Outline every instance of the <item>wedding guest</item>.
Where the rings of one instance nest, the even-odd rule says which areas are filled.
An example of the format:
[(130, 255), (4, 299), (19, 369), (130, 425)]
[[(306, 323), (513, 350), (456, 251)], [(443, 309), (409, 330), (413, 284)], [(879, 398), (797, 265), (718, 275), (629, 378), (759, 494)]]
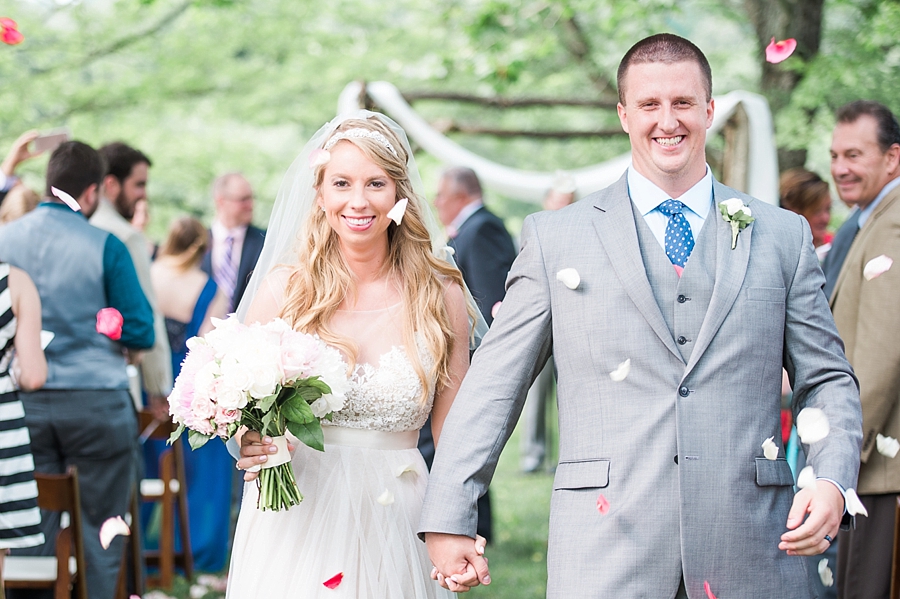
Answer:
[(204, 272), (212, 275), (219, 288), (229, 299), (228, 311), (233, 311), (240, 303), (249, 278), (256, 264), (263, 246), (265, 231), (252, 225), (254, 198), (252, 187), (241, 173), (233, 172), (222, 175), (215, 180), (212, 186), (212, 194), (215, 206), (215, 216), (210, 232), (212, 243), (201, 265)]
[[(36, 503), (37, 489), (33, 476), (34, 465), (23, 405), (15, 389), (34, 391), (43, 386), (47, 376), (47, 363), (41, 347), (41, 304), (39, 295), (30, 277), (22, 270), (0, 262), (0, 287), (9, 291), (0, 295), (0, 388), (0, 426), (6, 438), (0, 459), (0, 589), (3, 589), (3, 559), (8, 549), (34, 547), (44, 544), (44, 536), (40, 529), (41, 515)], [(15, 360), (10, 359), (14, 351)]]
[(107, 165), (100, 189), (100, 201), (96, 211), (90, 218), (91, 224), (116, 236), (127, 247), (143, 291), (153, 311), (155, 342), (152, 348), (141, 355), (139, 362), (143, 391), (147, 394), (147, 405), (161, 413), (167, 413), (167, 398), (172, 388), (173, 381), (170, 350), (163, 317), (158, 307), (150, 275), (150, 259), (147, 251), (148, 241), (141, 232), (131, 226), (130, 221), (134, 216), (136, 203), (147, 198), (147, 188), (149, 169), (152, 163), (144, 153), (121, 142), (112, 142), (100, 148), (99, 153)]
[[(555, 391), (555, 368), (551, 357), (540, 372), (528, 392), (522, 415), (522, 424), (520, 440), (520, 470), (525, 473), (533, 473), (540, 470), (548, 453), (547, 420), (547, 409)], [(575, 182), (572, 176), (560, 171), (555, 179), (553, 185), (545, 195), (543, 203), (544, 210), (558, 210), (575, 202)]]
[[(706, 139), (715, 115), (710, 66), (699, 47), (673, 34), (657, 34), (639, 41), (625, 55), (617, 72), (620, 123), (630, 139), (632, 163), (617, 182), (560, 211), (534, 213), (524, 220), (522, 249), (509, 275), (506, 296), (491, 329), (475, 356), (444, 426), (419, 524), (440, 581), (454, 591), (489, 582), (487, 563), (475, 541), (475, 499), (485, 492), (519, 415), (528, 386), (552, 353), (558, 371), (560, 452), (551, 505), (547, 597), (773, 597), (797, 599), (812, 597), (804, 556), (822, 553), (838, 533), (848, 491), (856, 484), (861, 436), (858, 388), (821, 288), (823, 281), (807, 224), (800, 217), (715, 182), (705, 157)], [(794, 383), (793, 410), (821, 409), (831, 430), (808, 450), (817, 481), (796, 493), (787, 461), (772, 458), (767, 440), (778, 437), (782, 367)]]
[(15, 174), (18, 165), (27, 160), (43, 153), (44, 152), (32, 151), (27, 147), (40, 135), (37, 131), (29, 131), (22, 134), (12, 145), (8, 153), (0, 165), (0, 202), (2, 202), (10, 190), (19, 182), (19, 178)]
[[(106, 551), (99, 543), (99, 528), (106, 519), (128, 512), (132, 490), (136, 481), (137, 429), (135, 410), (129, 392), (124, 349), (141, 350), (154, 346), (153, 313), (142, 291), (126, 246), (115, 236), (90, 225), (87, 220), (97, 208), (104, 165), (101, 156), (88, 145), (75, 141), (63, 143), (52, 153), (47, 167), (45, 199), (35, 210), (10, 225), (0, 228), (0, 257), (31, 275), (41, 300), (43, 327), (56, 335), (45, 350), (48, 367), (47, 381), (41, 390), (21, 394), (32, 444), (36, 472), (63, 473), (69, 464), (78, 467), (82, 504), (87, 587), (91, 599), (113, 599), (124, 543), (119, 536)], [(97, 331), (98, 311), (108, 307), (115, 308), (122, 316), (121, 330), (109, 329), (109, 337)], [(46, 539), (54, 539), (59, 516), (47, 516), (40, 525)], [(20, 553), (52, 556), (55, 549), (52, 542)], [(73, 198), (77, 212), (51, 193), (53, 187)]]
[(820, 261), (824, 259), (830, 249), (833, 236), (828, 230), (831, 214), (831, 194), (827, 183), (817, 174), (802, 168), (795, 168), (784, 172), (780, 178), (780, 202), (782, 207), (803, 216), (810, 226), (813, 238), (813, 243)]
[[(165, 319), (171, 353), (172, 372), (177, 376), (187, 352), (186, 342), (190, 338), (203, 335), (212, 328), (211, 318), (226, 318), (228, 299), (218, 288), (213, 278), (198, 268), (209, 246), (208, 232), (199, 221), (191, 217), (180, 217), (170, 225), (169, 232), (151, 269), (151, 277), (159, 308)], [(193, 451), (187, 446), (184, 457), (187, 487), (191, 548), (196, 569), (216, 573), (224, 568), (229, 545), (230, 516), (233, 461), (223, 443), (209, 443)], [(153, 445), (145, 445), (145, 468), (151, 478), (157, 470), (159, 454), (166, 449), (164, 441)], [(186, 443), (186, 436), (180, 441)]]
[(147, 236), (146, 230), (150, 222), (149, 205), (149, 201), (145, 198), (139, 200), (135, 203), (134, 214), (130, 222), (131, 226), (140, 232), (145, 237), (147, 246), (147, 251), (151, 261), (155, 260), (158, 252), (159, 246)]
[(8, 192), (0, 207), (0, 225), (6, 224), (15, 220), (27, 213), (35, 209), (40, 200), (39, 195), (29, 188), (19, 182)]
[(897, 309), (897, 299), (900, 295), (900, 269), (897, 264), (878, 264), (886, 259), (900, 260), (900, 124), (888, 108), (876, 102), (859, 100), (838, 109), (831, 147), (831, 170), (840, 198), (857, 209), (835, 238), (833, 253), (838, 250), (837, 240), (848, 228), (852, 239), (830, 296), (830, 304), (849, 359), (859, 380), (863, 419), (863, 442), (857, 492), (868, 513), (867, 518), (857, 520), (856, 528), (842, 533), (838, 547), (838, 566), (836, 574), (839, 597), (843, 599), (887, 598), (890, 594), (896, 505), (900, 492), (900, 462), (878, 448), (879, 436), (900, 438), (900, 313)]

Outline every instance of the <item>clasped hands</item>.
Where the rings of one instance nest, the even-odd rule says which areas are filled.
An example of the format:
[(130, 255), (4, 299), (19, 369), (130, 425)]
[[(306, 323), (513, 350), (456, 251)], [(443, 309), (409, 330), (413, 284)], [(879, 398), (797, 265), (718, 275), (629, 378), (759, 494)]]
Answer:
[(434, 567), (431, 574), (431, 578), (450, 591), (458, 593), (466, 592), (480, 584), (488, 585), (491, 581), (488, 566), (488, 560), (484, 556), (486, 540), (477, 534), (475, 540), (468, 536), (429, 532), (424, 535), (429, 554)]

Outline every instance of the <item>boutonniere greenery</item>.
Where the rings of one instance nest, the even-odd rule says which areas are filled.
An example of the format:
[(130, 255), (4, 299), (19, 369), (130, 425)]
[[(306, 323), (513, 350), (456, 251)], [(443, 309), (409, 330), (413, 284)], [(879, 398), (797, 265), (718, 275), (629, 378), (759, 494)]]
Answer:
[(719, 204), (719, 209), (723, 219), (731, 225), (732, 233), (732, 241), (731, 250), (735, 249), (739, 232), (745, 228), (756, 219), (752, 217), (750, 208), (737, 198), (733, 198), (724, 201)]

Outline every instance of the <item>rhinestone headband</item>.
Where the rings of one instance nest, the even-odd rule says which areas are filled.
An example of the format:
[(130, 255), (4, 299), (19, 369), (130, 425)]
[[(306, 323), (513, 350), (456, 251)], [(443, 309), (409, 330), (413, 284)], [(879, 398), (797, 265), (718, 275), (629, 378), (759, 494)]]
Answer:
[(353, 138), (369, 138), (374, 140), (382, 145), (386, 148), (396, 157), (398, 157), (398, 153), (386, 137), (382, 133), (361, 128), (353, 128), (336, 134), (328, 140), (323, 149), (327, 151), (331, 149), (338, 141)]

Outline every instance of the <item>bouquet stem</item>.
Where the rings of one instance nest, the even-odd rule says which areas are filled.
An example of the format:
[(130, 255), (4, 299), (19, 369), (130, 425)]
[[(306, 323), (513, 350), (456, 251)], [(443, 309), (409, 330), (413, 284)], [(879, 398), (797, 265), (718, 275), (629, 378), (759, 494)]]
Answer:
[(291, 463), (289, 462), (275, 467), (261, 470), (257, 479), (259, 491), (258, 508), (262, 510), (271, 510), (278, 511), (287, 509), (302, 502), (303, 498), (296, 483)]

